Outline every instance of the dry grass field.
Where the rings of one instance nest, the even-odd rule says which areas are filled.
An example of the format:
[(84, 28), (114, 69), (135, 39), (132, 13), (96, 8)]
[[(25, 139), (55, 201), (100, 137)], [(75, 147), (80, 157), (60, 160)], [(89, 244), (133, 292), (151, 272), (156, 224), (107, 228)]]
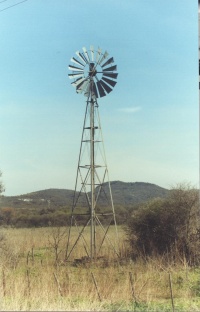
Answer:
[[(164, 265), (161, 258), (149, 259), (138, 259), (135, 263), (127, 258), (127, 248), (125, 240), (125, 234), (122, 228), (119, 229), (120, 244), (119, 242), (120, 253), (123, 259), (117, 259), (108, 245), (104, 250), (106, 257), (101, 259), (97, 264), (93, 263), (75, 264), (73, 260), (83, 255), (81, 248), (77, 248), (69, 262), (64, 263), (67, 236), (66, 228), (53, 228), (21, 229), (4, 228), (0, 230), (1, 235), (0, 292), (0, 311), (113, 311), (200, 311), (200, 268), (190, 268), (184, 260), (172, 265)], [(56, 250), (55, 237), (60, 237), (60, 241)], [(111, 234), (114, 238), (114, 230)], [(73, 229), (75, 238), (75, 229)]]

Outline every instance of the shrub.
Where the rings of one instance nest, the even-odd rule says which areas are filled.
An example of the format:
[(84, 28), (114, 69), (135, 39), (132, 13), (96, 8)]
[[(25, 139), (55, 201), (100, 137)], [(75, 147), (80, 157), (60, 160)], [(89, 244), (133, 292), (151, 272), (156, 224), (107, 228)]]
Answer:
[(1, 208), (0, 211), (0, 220), (1, 224), (10, 225), (12, 224), (12, 221), (15, 214), (14, 208), (10, 207), (3, 207), (5, 208)]
[(198, 191), (185, 185), (181, 185), (170, 191), (169, 196), (165, 199), (155, 199), (149, 202), (142, 204), (133, 214), (129, 222), (127, 230), (128, 238), (132, 251), (132, 255), (136, 257), (139, 254), (144, 254), (147, 256), (169, 254), (174, 259), (175, 254), (185, 258), (192, 263), (199, 261), (199, 210)]

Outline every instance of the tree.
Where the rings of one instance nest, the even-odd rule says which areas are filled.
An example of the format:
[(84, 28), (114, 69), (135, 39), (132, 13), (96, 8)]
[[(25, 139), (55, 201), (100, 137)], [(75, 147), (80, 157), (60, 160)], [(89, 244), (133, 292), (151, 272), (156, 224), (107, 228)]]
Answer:
[[(5, 189), (2, 181), (0, 181), (0, 196), (5, 190)], [(0, 170), (0, 178), (2, 176), (2, 172)]]
[(59, 256), (63, 249), (62, 250), (61, 245), (63, 241), (67, 236), (67, 232), (66, 228), (56, 227), (51, 227), (50, 234), (48, 237), (48, 240), (49, 244), (53, 250), (53, 252), (55, 256), (55, 265), (58, 265), (59, 261)]
[(1, 208), (0, 213), (0, 219), (2, 219), (4, 224), (8, 225), (12, 224), (12, 220), (14, 215), (14, 208), (10, 207), (3, 207), (5, 208)]
[(158, 255), (163, 255), (167, 253), (171, 255), (178, 254), (185, 257), (190, 262), (198, 261), (199, 255), (199, 233), (200, 229), (199, 222), (199, 197), (198, 190), (192, 188), (188, 185), (179, 185), (169, 192), (169, 196), (165, 199), (155, 199), (141, 205), (133, 214), (127, 228), (128, 239), (134, 256), (142, 253), (147, 256)]

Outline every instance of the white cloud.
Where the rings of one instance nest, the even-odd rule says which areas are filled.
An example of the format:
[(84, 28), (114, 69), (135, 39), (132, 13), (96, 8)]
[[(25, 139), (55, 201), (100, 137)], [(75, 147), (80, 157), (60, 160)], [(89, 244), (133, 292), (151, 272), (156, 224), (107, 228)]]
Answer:
[(136, 106), (134, 107), (127, 107), (118, 109), (118, 111), (126, 113), (134, 113), (139, 111), (140, 109), (141, 111), (141, 107), (140, 106)]

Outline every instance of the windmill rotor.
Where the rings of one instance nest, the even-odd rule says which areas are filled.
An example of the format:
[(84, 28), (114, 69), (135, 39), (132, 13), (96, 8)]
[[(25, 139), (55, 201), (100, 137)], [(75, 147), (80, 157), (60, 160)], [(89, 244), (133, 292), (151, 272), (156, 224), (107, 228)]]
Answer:
[(95, 98), (103, 97), (110, 93), (113, 89), (117, 82), (116, 80), (118, 75), (117, 70), (117, 65), (114, 65), (114, 58), (112, 57), (108, 58), (108, 53), (106, 50), (103, 54), (101, 49), (99, 47), (96, 51), (92, 45), (88, 51), (85, 47), (82, 48), (83, 52), (77, 51), (76, 53), (77, 57), (72, 57), (71, 60), (72, 64), (68, 67), (71, 72), (68, 74), (69, 78), (75, 80), (70, 84), (76, 88), (76, 92), (83, 94), (87, 97), (91, 94)]

